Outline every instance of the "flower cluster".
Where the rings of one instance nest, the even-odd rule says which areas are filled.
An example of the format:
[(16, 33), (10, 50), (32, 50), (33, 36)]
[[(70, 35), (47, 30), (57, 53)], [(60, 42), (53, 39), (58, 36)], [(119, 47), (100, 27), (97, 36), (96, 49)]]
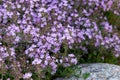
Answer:
[[(52, 71), (51, 73), (55, 73), (58, 65), (68, 66), (72, 65), (77, 64), (77, 59), (74, 53), (68, 53), (68, 50), (74, 48), (73, 45), (75, 43), (81, 44), (84, 40), (87, 46), (87, 43), (88, 45), (90, 40), (94, 42), (94, 46), (98, 46), (102, 45), (106, 47), (107, 48), (114, 48), (114, 49), (118, 54), (120, 51), (120, 41), (119, 37), (116, 32), (114, 34), (113, 26), (109, 23), (107, 19), (104, 15), (104, 12), (109, 11), (111, 11), (119, 15), (119, 11), (113, 10), (112, 8), (115, 2), (112, 0), (4, 0), (0, 1), (0, 63), (5, 64), (6, 60), (10, 60), (10, 61), (14, 60), (15, 62), (19, 63), (19, 69), (21, 73), (25, 63), (31, 66), (38, 66), (39, 68), (44, 69), (48, 67), (51, 67)], [(32, 73), (25, 73), (27, 74), (22, 74), (24, 79), (32, 77)], [(86, 47), (81, 45), (79, 46), (75, 46), (87, 51), (87, 50), (83, 48)], [(10, 67), (11, 69), (10, 65), (6, 65), (8, 70)], [(64, 50), (62, 53), (61, 50), (61, 46)], [(27, 59), (33, 59), (32, 62), (31, 62)], [(120, 7), (118, 3), (118, 7)]]

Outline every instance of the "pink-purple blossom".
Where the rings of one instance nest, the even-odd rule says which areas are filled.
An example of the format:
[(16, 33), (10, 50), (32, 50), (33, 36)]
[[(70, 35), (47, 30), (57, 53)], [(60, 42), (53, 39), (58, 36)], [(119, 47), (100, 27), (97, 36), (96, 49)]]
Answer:
[[(21, 63), (18, 60), (19, 56), (24, 55), (21, 60), (26, 56), (28, 58), (33, 59), (31, 62), (32, 66), (38, 66), (43, 69), (48, 68), (46, 67), (51, 67), (52, 71), (51, 73), (54, 74), (57, 70), (59, 64), (60, 64), (66, 67), (71, 65), (75, 65), (78, 63), (77, 56), (72, 53), (67, 53), (69, 49), (76, 48), (77, 48), (81, 49), (87, 53), (87, 51), (86, 46), (82, 45), (83, 42), (85, 42), (85, 45), (90, 45), (89, 41), (92, 41), (95, 47), (100, 46), (104, 46), (107, 48), (113, 48), (116, 53), (120, 53), (120, 39), (118, 34), (113, 32), (113, 25), (110, 24), (106, 17), (105, 18), (102, 12), (101, 14), (101, 11), (105, 12), (110, 10), (111, 11), (115, 14), (119, 15), (120, 13), (120, 12), (112, 9), (112, 8), (114, 1), (112, 0), (79, 0), (83, 3), (78, 2), (80, 1), (78, 0), (76, 2), (73, 0), (13, 0), (15, 1), (7, 0), (2, 0), (3, 4), (0, 3), (0, 62), (4, 63), (4, 61), (8, 59), (13, 60), (17, 63)], [(32, 74), (33, 73), (29, 72), (23, 75), (23, 78), (26, 79), (31, 78)], [(65, 49), (65, 52), (60, 52), (61, 48), (61, 47)], [(80, 45), (78, 46), (72, 46), (76, 43)], [(8, 45), (7, 46), (1, 43), (4, 42)], [(115, 54), (116, 58), (120, 54)], [(99, 14), (99, 17), (96, 17), (97, 14)], [(76, 53), (80, 56), (82, 54)], [(22, 70), (21, 66), (19, 69)], [(87, 6), (88, 7), (83, 7), (83, 6)], [(120, 7), (120, 3), (118, 6)], [(22, 43), (23, 41), (24, 45)], [(29, 63), (29, 61), (26, 62)], [(95, 18), (92, 17), (94, 16)]]

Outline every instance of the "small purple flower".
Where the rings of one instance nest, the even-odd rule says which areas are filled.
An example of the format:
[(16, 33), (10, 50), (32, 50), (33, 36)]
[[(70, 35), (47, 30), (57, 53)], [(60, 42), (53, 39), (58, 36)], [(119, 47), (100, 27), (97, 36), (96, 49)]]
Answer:
[(27, 79), (31, 78), (32, 74), (31, 72), (27, 72), (29, 73), (25, 73), (23, 76), (23, 79)]

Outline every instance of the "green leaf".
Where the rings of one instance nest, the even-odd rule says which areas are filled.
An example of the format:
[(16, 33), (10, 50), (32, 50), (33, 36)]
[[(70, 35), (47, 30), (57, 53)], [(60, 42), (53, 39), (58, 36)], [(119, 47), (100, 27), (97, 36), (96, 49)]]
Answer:
[(90, 73), (84, 73), (83, 76), (84, 79), (87, 79), (90, 75)]

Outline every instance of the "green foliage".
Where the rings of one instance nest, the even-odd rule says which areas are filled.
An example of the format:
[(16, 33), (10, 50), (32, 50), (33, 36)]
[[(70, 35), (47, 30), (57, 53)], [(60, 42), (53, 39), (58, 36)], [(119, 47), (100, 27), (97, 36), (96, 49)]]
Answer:
[(108, 11), (103, 14), (107, 17), (107, 18), (110, 24), (111, 24), (117, 27), (117, 30), (120, 30), (120, 16), (115, 14), (111, 11)]
[[(51, 69), (49, 67), (43, 70), (42, 71), (43, 75), (44, 74), (46, 75), (41, 79), (39, 77), (38, 73), (37, 73), (34, 71), (32, 71), (32, 76), (33, 80), (48, 80), (52, 80), (59, 77), (66, 78), (72, 76), (74, 73), (75, 72), (73, 67), (74, 67), (76, 66), (64, 67), (61, 65), (60, 65), (57, 70), (55, 74), (53, 76), (51, 73)], [(23, 80), (22, 77), (21, 80)]]
[(9, 77), (10, 80), (14, 80), (14, 77), (8, 72), (4, 73), (6, 74), (0, 74), (0, 79), (5, 80), (7, 80)]
[(9, 45), (4, 41), (1, 41), (2, 45), (7, 46)]
[(3, 2), (4, 1), (0, 0), (0, 4), (3, 4)]
[[(78, 60), (78, 64), (85, 63), (106, 63), (117, 64), (118, 60), (115, 56), (112, 48), (106, 49), (105, 46), (101, 46), (95, 47), (93, 43), (89, 41), (89, 45), (87, 45), (84, 43), (81, 44), (86, 47), (87, 51), (87, 52), (82, 50), (82, 49), (77, 48), (71, 49), (68, 50), (69, 53), (74, 53), (76, 56)], [(74, 44), (77, 46), (79, 46), (79, 44)]]
[(57, 72), (54, 74), (52, 78), (54, 79), (55, 78), (60, 77), (65, 78), (69, 77), (74, 74), (74, 71), (73, 66), (68, 67), (64, 67), (60, 65), (58, 68)]
[(37, 74), (38, 73), (33, 72), (32, 75), (33, 80), (39, 80), (39, 78)]
[(41, 72), (45, 74), (45, 75), (43, 79), (41, 80), (51, 80), (52, 78), (51, 69), (52, 68), (48, 67)]
[(90, 73), (84, 73), (83, 76), (84, 79), (87, 79), (90, 75)]
[(2, 74), (0, 74), (0, 79), (2, 79)]
[(79, 63), (106, 63), (117, 64), (117, 59), (114, 55), (112, 51), (112, 49), (106, 49), (104, 48), (106, 47), (102, 46), (97, 47), (90, 45), (87, 46), (88, 53), (85, 53), (81, 55), (83, 56), (79, 58)]

